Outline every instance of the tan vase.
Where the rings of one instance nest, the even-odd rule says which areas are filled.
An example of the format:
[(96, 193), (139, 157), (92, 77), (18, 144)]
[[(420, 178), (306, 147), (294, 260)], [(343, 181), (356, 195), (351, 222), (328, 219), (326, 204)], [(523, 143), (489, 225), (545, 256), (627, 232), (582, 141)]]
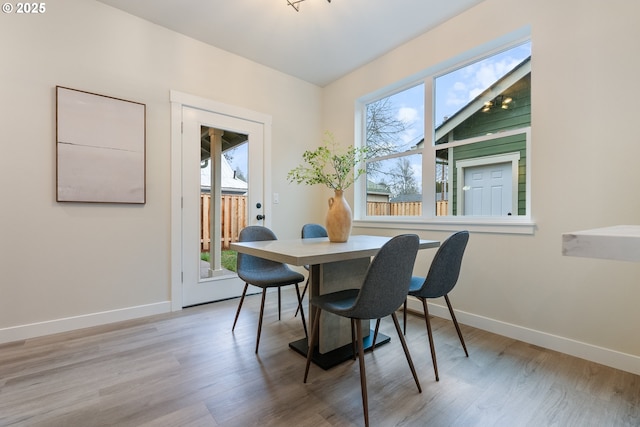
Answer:
[(329, 209), (326, 218), (326, 226), (329, 240), (332, 242), (346, 242), (348, 239), (351, 231), (352, 221), (352, 214), (350, 206), (344, 198), (342, 190), (335, 190), (334, 196), (328, 199)]

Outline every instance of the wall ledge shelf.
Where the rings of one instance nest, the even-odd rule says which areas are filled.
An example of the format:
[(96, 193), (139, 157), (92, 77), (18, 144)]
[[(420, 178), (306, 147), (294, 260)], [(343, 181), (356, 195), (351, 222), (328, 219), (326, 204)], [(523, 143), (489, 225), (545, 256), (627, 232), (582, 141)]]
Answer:
[(636, 262), (640, 262), (640, 225), (617, 225), (613, 226), (581, 231), (565, 233), (562, 234), (562, 254), (568, 256), (585, 257)]

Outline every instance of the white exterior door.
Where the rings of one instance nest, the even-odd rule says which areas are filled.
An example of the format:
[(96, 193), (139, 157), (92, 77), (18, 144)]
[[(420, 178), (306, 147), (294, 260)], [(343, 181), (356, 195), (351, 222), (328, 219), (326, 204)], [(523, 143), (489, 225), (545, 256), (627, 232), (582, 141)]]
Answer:
[(464, 168), (464, 184), (463, 188), (464, 210), (463, 215), (488, 216), (499, 216), (514, 215), (512, 195), (513, 191), (512, 163), (498, 163)]
[[(235, 297), (241, 294), (244, 284), (235, 273), (223, 269), (217, 270), (209, 277), (201, 276), (200, 244), (201, 136), (203, 129), (212, 128), (240, 133), (248, 135), (248, 210), (247, 215), (249, 224), (264, 224), (256, 219), (259, 214), (265, 214), (264, 197), (264, 167), (263, 163), (264, 137), (263, 124), (248, 120), (189, 107), (183, 107), (182, 166), (182, 307)], [(221, 180), (213, 180), (211, 194), (219, 194)], [(212, 150), (212, 163), (220, 164), (221, 152), (218, 148), (217, 160)]]

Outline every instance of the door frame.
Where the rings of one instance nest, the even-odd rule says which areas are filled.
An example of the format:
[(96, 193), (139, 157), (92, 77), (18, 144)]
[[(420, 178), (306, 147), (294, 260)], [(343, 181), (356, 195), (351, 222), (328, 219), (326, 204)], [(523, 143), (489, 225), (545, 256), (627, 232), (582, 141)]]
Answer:
[[(270, 171), (271, 159), (272, 116), (240, 107), (226, 104), (197, 96), (177, 91), (171, 89), (170, 93), (171, 113), (171, 234), (170, 251), (171, 311), (178, 311), (182, 309), (183, 300), (182, 287), (182, 196), (182, 115), (183, 107), (188, 107), (259, 123), (263, 124), (263, 189), (265, 197), (263, 201), (264, 212), (271, 212), (271, 200), (266, 195), (271, 194), (271, 175)], [(265, 225), (269, 226), (270, 215), (266, 216)]]

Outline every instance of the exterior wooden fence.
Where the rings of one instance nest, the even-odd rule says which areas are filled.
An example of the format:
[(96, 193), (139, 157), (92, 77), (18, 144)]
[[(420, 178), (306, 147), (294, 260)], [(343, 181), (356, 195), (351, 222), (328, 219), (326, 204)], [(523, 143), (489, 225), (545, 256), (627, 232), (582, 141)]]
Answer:
[[(367, 202), (367, 216), (422, 216), (422, 202), (400, 202), (396, 203), (388, 202)], [(448, 209), (448, 201), (438, 201), (436, 204), (436, 216), (446, 216)]]
[[(247, 200), (246, 196), (230, 195), (222, 195), (221, 206), (221, 240), (220, 242), (222, 250), (229, 249), (230, 243), (238, 241), (239, 232), (247, 225), (247, 219), (246, 215), (247, 209)], [(201, 240), (201, 252), (206, 252), (210, 250), (210, 243), (211, 239), (210, 224), (211, 194), (201, 193), (200, 214), (201, 222), (200, 226)]]
[(448, 200), (442, 200), (436, 202), (436, 216), (444, 216), (448, 215)]

